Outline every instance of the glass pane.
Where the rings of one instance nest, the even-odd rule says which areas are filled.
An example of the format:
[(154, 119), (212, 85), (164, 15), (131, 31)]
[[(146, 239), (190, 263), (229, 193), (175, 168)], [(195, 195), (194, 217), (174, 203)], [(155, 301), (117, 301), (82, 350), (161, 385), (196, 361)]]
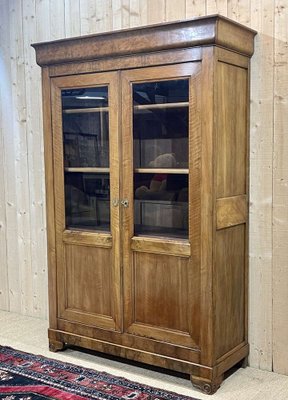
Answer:
[(183, 102), (189, 102), (189, 93), (188, 89), (189, 81), (188, 79), (178, 79), (176, 80), (172, 80), (153, 82), (146, 82), (133, 85), (133, 105), (161, 104)]
[(64, 151), (65, 185), (66, 228), (72, 228), (89, 230), (110, 231), (110, 184), (109, 161), (109, 124), (108, 101), (108, 86), (99, 87), (62, 90), (61, 94), (62, 100), (63, 143)]
[(64, 151), (64, 159), (65, 167), (108, 167), (109, 163), (109, 135), (108, 112), (97, 112), (99, 113), (63, 114)]
[(98, 87), (90, 88), (86, 88), (70, 89), (62, 90), (62, 104), (63, 110), (72, 109), (80, 109), (102, 107), (108, 107), (108, 90), (107, 86)]
[(99, 87), (97, 88), (65, 90), (62, 91), (63, 125), (64, 155), (64, 163), (65, 167), (109, 167), (109, 128), (108, 105), (108, 87)]
[(110, 229), (110, 190), (109, 173), (91, 173), (65, 172), (65, 191), (66, 213), (66, 224), (67, 228), (75, 228), (92, 230), (109, 231)]
[[(134, 138), (133, 142), (134, 148), (134, 168), (153, 168), (161, 166), (161, 168), (188, 168), (188, 105), (189, 97), (188, 80), (177, 80), (175, 81), (168, 81), (137, 84), (133, 85), (133, 95), (134, 113), (133, 124)], [(168, 155), (157, 160), (157, 156)]]
[(134, 235), (149, 235), (188, 238), (188, 137), (189, 115), (189, 79), (179, 79), (167, 81), (133, 84), (133, 135), (134, 157)]
[[(140, 235), (168, 236), (186, 238), (188, 235), (188, 174), (138, 174), (134, 174), (134, 187), (135, 191), (134, 212), (135, 234)], [(151, 185), (155, 185), (155, 190), (151, 190)], [(158, 188), (156, 191), (156, 184)]]

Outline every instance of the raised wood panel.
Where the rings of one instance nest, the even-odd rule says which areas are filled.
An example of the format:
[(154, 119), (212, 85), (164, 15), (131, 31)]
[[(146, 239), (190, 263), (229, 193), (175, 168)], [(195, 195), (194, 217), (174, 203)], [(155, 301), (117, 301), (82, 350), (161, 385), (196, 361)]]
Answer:
[(242, 167), (246, 165), (247, 147), (247, 92), (248, 88), (247, 75), (247, 70), (245, 69), (221, 62), (218, 62), (217, 66), (216, 101), (218, 106), (217, 117), (217, 144), (216, 155), (217, 171), (216, 194), (217, 198), (234, 196), (246, 193), (246, 169)]
[(157, 254), (162, 254), (179, 256), (184, 257), (189, 257), (191, 254), (190, 246), (189, 242), (184, 240), (180, 241), (170, 239), (164, 239), (166, 238), (161, 239), (145, 237), (133, 237), (131, 240), (131, 249), (135, 251), (142, 252), (152, 253)]
[(247, 195), (238, 195), (240, 196), (229, 197), (225, 198), (217, 199), (216, 204), (216, 228), (221, 229), (240, 224), (245, 223), (247, 219)]
[(133, 288), (133, 305), (132, 312), (133, 318), (126, 331), (136, 335), (194, 348), (198, 348), (199, 344), (199, 307), (200, 301), (199, 278), (197, 275), (197, 271), (193, 269), (193, 263), (187, 258), (165, 255), (160, 255), (134, 252), (133, 261), (133, 280), (132, 284)]
[(189, 280), (191, 276), (189, 272), (189, 261), (184, 258), (176, 257), (172, 257), (168, 255), (162, 255), (134, 253), (134, 272), (133, 276), (134, 296), (134, 308), (133, 313), (135, 322), (176, 330), (183, 332), (189, 332), (190, 307), (189, 304)]
[(215, 329), (216, 357), (219, 358), (236, 346), (245, 341), (245, 326), (244, 322), (245, 318), (245, 231), (245, 224), (221, 230), (216, 233), (216, 249), (213, 274), (214, 280), (214, 296), (215, 318)]
[(107, 249), (93, 248), (85, 246), (69, 245), (65, 245), (65, 280), (66, 284), (65, 291), (65, 308), (84, 313), (112, 316), (113, 305), (112, 284), (111, 280), (112, 276), (112, 263), (111, 250)]
[(112, 235), (110, 234), (91, 232), (87, 232), (74, 230), (65, 230), (63, 233), (63, 241), (68, 244), (75, 244), (79, 245), (99, 247), (110, 248), (112, 247)]

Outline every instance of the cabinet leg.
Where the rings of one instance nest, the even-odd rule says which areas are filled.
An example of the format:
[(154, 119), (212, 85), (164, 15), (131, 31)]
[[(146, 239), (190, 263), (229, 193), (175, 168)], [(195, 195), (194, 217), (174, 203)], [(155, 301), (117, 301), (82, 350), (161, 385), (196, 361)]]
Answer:
[(52, 352), (56, 352), (64, 349), (65, 345), (65, 343), (63, 342), (58, 341), (49, 339), (49, 350)]
[(197, 388), (198, 389), (202, 392), (206, 394), (212, 395), (213, 394), (217, 391), (221, 384), (223, 380), (223, 375), (221, 375), (210, 381), (211, 380), (204, 379), (200, 377), (191, 375), (190, 379), (192, 383), (193, 387)]

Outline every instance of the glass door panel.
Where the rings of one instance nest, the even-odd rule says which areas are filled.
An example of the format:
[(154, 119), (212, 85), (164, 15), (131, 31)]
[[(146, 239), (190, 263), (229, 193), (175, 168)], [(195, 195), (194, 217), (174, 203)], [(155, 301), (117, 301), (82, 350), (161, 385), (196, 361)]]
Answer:
[(62, 105), (63, 140), (64, 157), (65, 203), (66, 229), (79, 229), (103, 231), (110, 231), (110, 180), (109, 157), (109, 123), (108, 86), (98, 86), (100, 87), (88, 88), (66, 89), (61, 91)]
[(66, 224), (69, 229), (78, 228), (89, 230), (109, 231), (110, 227), (110, 184), (109, 173), (101, 173), (101, 174), (77, 172), (65, 172), (65, 198)]
[(189, 79), (184, 79), (139, 83), (133, 85), (133, 142), (134, 164), (134, 235), (146, 235), (188, 238), (188, 147), (189, 111)]

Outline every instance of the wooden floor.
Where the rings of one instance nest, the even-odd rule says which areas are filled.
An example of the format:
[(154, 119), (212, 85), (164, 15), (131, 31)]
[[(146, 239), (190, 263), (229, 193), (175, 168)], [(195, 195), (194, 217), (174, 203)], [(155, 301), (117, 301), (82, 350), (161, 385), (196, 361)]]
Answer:
[(253, 368), (239, 369), (227, 378), (226, 378), (221, 387), (215, 395), (211, 396), (204, 395), (197, 391), (193, 390), (189, 380), (182, 378), (136, 366), (123, 362), (78, 351), (72, 349), (68, 349), (64, 352), (52, 353), (48, 351), (48, 347), (47, 332), (48, 324), (46, 320), (33, 318), (11, 313), (0, 311), (0, 345), (5, 345), (10, 346), (16, 349), (37, 354), (80, 365), (100, 371), (105, 371), (115, 375), (121, 376), (131, 380), (172, 391), (199, 399), (244, 400), (288, 400), (288, 377), (274, 373), (258, 370)]

